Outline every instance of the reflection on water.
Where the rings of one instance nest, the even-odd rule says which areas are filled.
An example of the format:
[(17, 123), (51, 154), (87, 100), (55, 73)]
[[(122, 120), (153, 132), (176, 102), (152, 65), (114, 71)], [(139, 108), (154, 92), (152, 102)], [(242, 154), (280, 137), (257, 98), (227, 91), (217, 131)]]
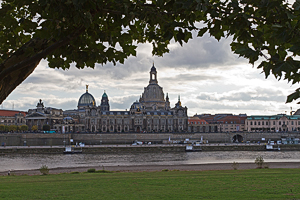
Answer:
[(215, 152), (185, 152), (163, 153), (155, 153), (113, 154), (76, 154), (72, 155), (56, 154), (14, 154), (0, 155), (0, 171), (14, 170), (37, 169), (43, 165), (47, 165), (49, 168), (66, 167), (102, 166), (131, 165), (166, 165), (195, 164), (218, 163), (231, 163), (235, 161), (240, 163), (247, 162), (254, 162), (255, 158), (262, 155), (266, 162), (300, 162), (300, 153), (296, 151), (279, 152), (239, 151), (217, 151)]

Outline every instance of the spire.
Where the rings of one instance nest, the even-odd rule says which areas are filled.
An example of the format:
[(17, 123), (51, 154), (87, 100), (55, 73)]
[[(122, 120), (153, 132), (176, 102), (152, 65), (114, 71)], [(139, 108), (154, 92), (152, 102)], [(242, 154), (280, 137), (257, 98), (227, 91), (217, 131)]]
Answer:
[(86, 91), (88, 94), (88, 86), (90, 85), (86, 85)]
[(166, 95), (166, 101), (168, 102), (169, 101), (168, 92)]
[(102, 96), (102, 99), (104, 97), (108, 97), (106, 93), (106, 90), (104, 90), (104, 92)]
[(154, 65), (154, 61), (153, 64), (153, 65), (150, 71), (150, 79), (149, 83), (152, 84), (157, 84), (158, 83), (157, 78), (157, 73), (156, 69)]
[(178, 95), (178, 105), (181, 107), (180, 95)]

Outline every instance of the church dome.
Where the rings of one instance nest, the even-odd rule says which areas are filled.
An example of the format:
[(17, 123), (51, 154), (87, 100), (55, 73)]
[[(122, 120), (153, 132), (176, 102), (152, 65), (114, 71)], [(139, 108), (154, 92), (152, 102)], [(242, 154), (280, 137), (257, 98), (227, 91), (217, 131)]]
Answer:
[(78, 104), (78, 108), (80, 108), (90, 106), (96, 105), (96, 103), (94, 97), (89, 93), (87, 92), (83, 94), (79, 99)]
[(137, 108), (142, 109), (142, 105), (137, 101), (133, 103), (131, 107), (131, 109), (139, 109)]
[(102, 96), (103, 97), (108, 97), (105, 91)]

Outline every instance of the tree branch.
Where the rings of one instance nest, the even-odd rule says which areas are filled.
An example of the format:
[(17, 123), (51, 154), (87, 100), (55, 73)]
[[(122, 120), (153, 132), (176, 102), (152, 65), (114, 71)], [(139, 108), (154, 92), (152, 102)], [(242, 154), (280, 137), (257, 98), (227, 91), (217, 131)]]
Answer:
[(11, 73), (18, 70), (22, 69), (34, 63), (38, 62), (52, 52), (58, 48), (62, 46), (67, 44), (69, 42), (76, 36), (81, 33), (84, 29), (83, 28), (81, 29), (71, 36), (69, 36), (51, 45), (45, 49), (41, 52), (36, 54), (33, 56), (5, 69), (0, 73), (0, 80), (4, 79), (7, 76)]

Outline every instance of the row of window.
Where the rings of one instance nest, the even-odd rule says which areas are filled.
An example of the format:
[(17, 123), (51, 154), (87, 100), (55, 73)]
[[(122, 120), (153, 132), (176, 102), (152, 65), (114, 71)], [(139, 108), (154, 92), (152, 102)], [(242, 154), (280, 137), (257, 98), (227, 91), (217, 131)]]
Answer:
[(198, 122), (188, 122), (188, 124), (208, 124), (205, 122), (200, 122), (202, 123)]
[[(272, 124), (270, 121), (270, 124), (267, 120), (266, 122), (262, 121), (263, 122), (257, 121), (259, 122), (253, 121), (255, 122), (250, 121), (250, 125), (270, 125)], [(278, 121), (278, 125), (289, 125), (289, 121)], [(291, 125), (297, 124), (297, 122), (294, 123), (294, 121), (291, 121), (290, 124)], [(273, 121), (273, 126), (274, 125), (276, 125), (276, 121)], [(300, 125), (300, 121), (298, 121), (298, 125)], [(248, 122), (247, 120), (247, 125), (249, 125)]]

